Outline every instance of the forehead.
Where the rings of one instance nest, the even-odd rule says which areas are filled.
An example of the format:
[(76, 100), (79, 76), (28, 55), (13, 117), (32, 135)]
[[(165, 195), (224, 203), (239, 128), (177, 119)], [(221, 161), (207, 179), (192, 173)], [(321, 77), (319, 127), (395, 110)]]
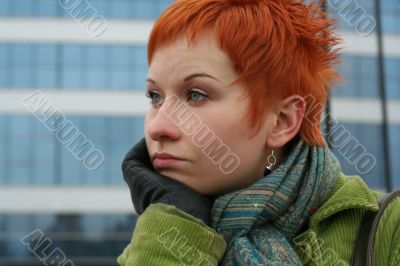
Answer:
[(157, 49), (152, 59), (149, 69), (149, 74), (159, 74), (165, 71), (169, 72), (173, 69), (168, 69), (168, 67), (179, 68), (180, 72), (184, 69), (209, 70), (214, 71), (218, 70), (221, 72), (229, 72), (232, 70), (230, 58), (224, 51), (219, 48), (217, 41), (214, 35), (199, 34), (194, 44), (190, 45), (189, 44), (185, 36), (180, 37), (169, 43)]

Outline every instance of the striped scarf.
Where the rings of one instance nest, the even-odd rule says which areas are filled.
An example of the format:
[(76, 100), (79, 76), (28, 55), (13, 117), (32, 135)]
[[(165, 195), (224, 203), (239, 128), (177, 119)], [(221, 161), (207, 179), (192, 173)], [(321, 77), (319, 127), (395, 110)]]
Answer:
[(248, 187), (222, 195), (215, 200), (211, 214), (211, 226), (224, 237), (227, 244), (227, 250), (220, 265), (302, 265), (301, 260), (291, 246), (293, 238), (306, 228), (309, 218), (327, 199), (329, 192), (334, 188), (336, 179), (340, 171), (340, 165), (335, 157), (328, 148), (310, 147), (300, 139), (295, 145), (288, 157), (271, 173)]

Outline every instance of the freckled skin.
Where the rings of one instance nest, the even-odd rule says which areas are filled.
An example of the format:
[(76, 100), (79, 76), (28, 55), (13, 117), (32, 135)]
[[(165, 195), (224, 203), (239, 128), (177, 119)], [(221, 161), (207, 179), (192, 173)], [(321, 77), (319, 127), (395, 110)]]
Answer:
[[(152, 105), (145, 119), (145, 136), (149, 153), (152, 160), (155, 152), (166, 152), (186, 160), (180, 164), (169, 168), (155, 169), (163, 174), (186, 184), (201, 193), (209, 195), (217, 195), (250, 185), (263, 176), (267, 152), (265, 143), (270, 123), (266, 123), (254, 137), (249, 138), (250, 129), (243, 119), (250, 101), (244, 98), (238, 99), (247, 88), (242, 84), (229, 86), (238, 77), (233, 68), (228, 55), (219, 48), (214, 37), (200, 34), (195, 47), (188, 47), (186, 38), (179, 38), (174, 42), (157, 50), (149, 67), (148, 78), (155, 81), (157, 85), (148, 82), (148, 89), (154, 91), (164, 99), (174, 95), (187, 105), (189, 113), (194, 113), (200, 118), (203, 124), (208, 126), (220, 139), (240, 160), (238, 168), (230, 174), (225, 174), (220, 170), (218, 165), (193, 143), (192, 136), (184, 133), (181, 127), (168, 117), (166, 113), (161, 110), (162, 106)], [(184, 91), (193, 89), (206, 93), (210, 97), (198, 102), (189, 101)], [(192, 79), (190, 84), (183, 85), (183, 79), (195, 73), (205, 73), (214, 77), (219, 81), (206, 77), (199, 77)]]

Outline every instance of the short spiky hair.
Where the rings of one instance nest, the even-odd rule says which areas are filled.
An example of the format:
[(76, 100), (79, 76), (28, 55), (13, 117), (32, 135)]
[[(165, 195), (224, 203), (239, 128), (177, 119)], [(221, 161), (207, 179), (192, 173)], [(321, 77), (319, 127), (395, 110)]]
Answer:
[(306, 115), (300, 129), (300, 137), (310, 145), (323, 146), (324, 142), (320, 127), (320, 119), (322, 110), (325, 105), (330, 86), (339, 78), (338, 73), (333, 70), (333, 66), (338, 60), (337, 50), (331, 49), (341, 41), (334, 34), (331, 27), (334, 23), (333, 19), (328, 19), (315, 1), (306, 5), (300, 0), (177, 0), (158, 18), (152, 30), (148, 45), (148, 62), (150, 66), (154, 54), (157, 49), (175, 40), (183, 34), (187, 37), (190, 44), (194, 44), (199, 33), (209, 29), (216, 34), (219, 45), (230, 57), (234, 68), (240, 77), (235, 82), (243, 82), (247, 89), (247, 94), (250, 100), (250, 106), (246, 116), (254, 132), (258, 132), (273, 101), (295, 94), (305, 97), (306, 101)]

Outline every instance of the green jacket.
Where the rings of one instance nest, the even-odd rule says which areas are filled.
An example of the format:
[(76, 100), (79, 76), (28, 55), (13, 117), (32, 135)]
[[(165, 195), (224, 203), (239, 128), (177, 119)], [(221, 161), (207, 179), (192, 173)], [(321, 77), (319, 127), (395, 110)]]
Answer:
[[(223, 238), (212, 229), (199, 220), (179, 210), (173, 206), (162, 204), (151, 204), (138, 219), (131, 242), (118, 258), (118, 264), (126, 265), (218, 265), (222, 258), (226, 248), (226, 244)], [(336, 186), (326, 202), (314, 213), (309, 222), (309, 229), (295, 238), (293, 242), (293, 246), (305, 265), (349, 265), (358, 229), (364, 214), (367, 210), (378, 210), (377, 199), (378, 193), (369, 189), (360, 177), (355, 176), (351, 177), (342, 174), (338, 178)], [(375, 245), (375, 266), (400, 266), (400, 197), (388, 206), (380, 222), (376, 236)]]

